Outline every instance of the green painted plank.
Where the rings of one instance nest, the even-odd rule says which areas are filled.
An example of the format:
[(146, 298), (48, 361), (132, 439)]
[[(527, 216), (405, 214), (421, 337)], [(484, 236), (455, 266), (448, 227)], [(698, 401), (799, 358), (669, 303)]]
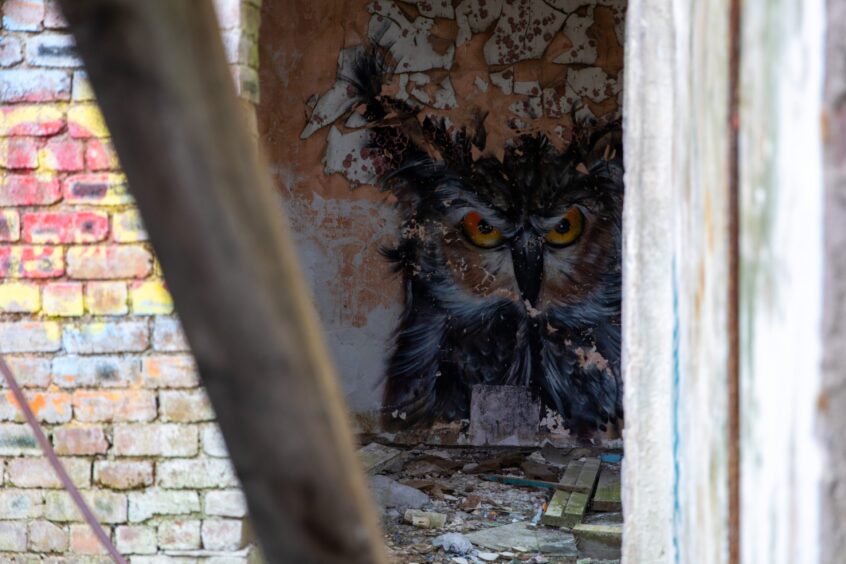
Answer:
[(565, 526), (566, 520), (564, 516), (564, 511), (570, 497), (577, 494), (561, 490), (557, 490), (552, 497), (548, 504), (546, 512), (541, 516), (541, 522), (545, 525), (556, 527), (560, 527)]
[(590, 501), (591, 496), (596, 485), (599, 472), (600, 462), (598, 458), (590, 458), (585, 460), (580, 469), (576, 483), (579, 488), (587, 491), (589, 493), (576, 492), (572, 493), (568, 500), (561, 517), (562, 526), (571, 528), (580, 523), (581, 523)]
[(530, 487), (548, 489), (558, 489), (568, 491), (581, 491), (580, 487), (563, 484), (559, 482), (553, 482), (529, 479), (520, 477), (494, 474), (483, 474), (479, 476), (485, 480), (511, 485), (525, 487)]
[(621, 487), (620, 474), (607, 468), (601, 471), (595, 494), (591, 504), (592, 509), (596, 511), (609, 512), (616, 512), (622, 510), (621, 495), (620, 491)]
[(583, 462), (573, 461), (568, 464), (560, 481), (561, 486), (578, 491), (568, 492), (560, 490), (555, 493), (549, 503), (546, 511), (541, 519), (542, 523), (550, 526), (563, 527), (571, 527), (580, 522), (585, 511), (590, 493), (593, 488), (598, 467), (598, 459), (589, 459)]

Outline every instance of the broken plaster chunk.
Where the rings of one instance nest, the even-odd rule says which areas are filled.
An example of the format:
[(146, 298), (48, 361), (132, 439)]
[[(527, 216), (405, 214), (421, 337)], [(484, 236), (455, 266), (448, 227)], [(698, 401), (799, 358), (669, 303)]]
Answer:
[(503, 4), (503, 0), (464, 0), (458, 4), (455, 10), (456, 21), (459, 28), (455, 43), (458, 47), (470, 40), (473, 34), (485, 31), (498, 19), (501, 13)]
[(408, 523), (420, 528), (437, 529), (443, 528), (446, 523), (446, 514), (440, 513), (423, 511), (415, 509), (407, 509), (404, 515), (404, 520)]
[(485, 61), (490, 65), (510, 64), (529, 59), (540, 59), (555, 35), (565, 21), (565, 15), (544, 3), (531, 0), (515, 0), (506, 3), (492, 35), (484, 46)]
[(421, 15), (430, 18), (435, 18), (437, 17), (449, 19), (454, 19), (455, 15), (454, 9), (451, 0), (416, 0), (418, 1), (401, 0), (407, 4), (415, 4)]
[(572, 47), (554, 59), (553, 62), (559, 64), (595, 64), (597, 56), (596, 42), (588, 37), (587, 31), (594, 21), (594, 5), (584, 5), (585, 14), (574, 13), (567, 17), (562, 30), (564, 34), (570, 41)]
[(369, 23), (368, 37), (382, 47), (388, 48), (396, 63), (396, 72), (419, 72), (434, 69), (451, 69), (455, 48), (452, 44), (443, 55), (436, 51), (429, 40), (435, 21), (429, 18), (419, 17), (412, 22), (408, 20), (396, 4), (389, 0), (376, 0), (369, 5), (368, 10), (372, 15)]
[(363, 184), (372, 184), (378, 179), (373, 162), (366, 155), (366, 150), (370, 137), (369, 130), (358, 130), (343, 135), (334, 125), (330, 130), (327, 142), (327, 147), (324, 159), (324, 170), (327, 175), (339, 173), (346, 177), (353, 187)]

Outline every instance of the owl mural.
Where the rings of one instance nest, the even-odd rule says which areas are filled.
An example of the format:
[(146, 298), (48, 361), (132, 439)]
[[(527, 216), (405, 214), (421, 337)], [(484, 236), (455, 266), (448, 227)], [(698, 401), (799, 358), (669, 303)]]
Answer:
[(558, 422), (581, 438), (622, 424), (622, 382), (620, 369), (621, 231), (623, 200), (623, 169), (619, 110), (625, 1), (567, 2), (474, 0), (426, 2), (380, 0), (365, 4), (369, 15), (362, 42), (347, 42), (338, 54), (336, 79), (330, 89), (309, 97), (302, 140), (324, 137), (323, 173), (343, 176), (352, 188), (369, 184), (383, 191), (399, 213), (399, 235), (381, 253), (393, 266), (403, 293), (403, 309), (388, 347), (380, 389), (382, 426), (394, 430), (468, 418), (473, 387), (479, 384), (524, 386), (532, 390)]
[(479, 112), (473, 127), (454, 128), (446, 119), (423, 115), (418, 107), (388, 94), (392, 68), (386, 51), (376, 46), (357, 49), (351, 71), (341, 76), (366, 123), (367, 141), (363, 151), (374, 167), (380, 187), (394, 196), (403, 216), (398, 245), (383, 252), (401, 275), (404, 291), (404, 308), (387, 368), (383, 402), (384, 424), (390, 428), (424, 425), (435, 421), (468, 418), (471, 390), (475, 384), (528, 386), (539, 394), (546, 406), (561, 414), (567, 429), (585, 437), (622, 419), (622, 385), (620, 376), (621, 226), (623, 199), (623, 167), (618, 123), (596, 128), (587, 123), (578, 124), (566, 149), (558, 149), (541, 133), (521, 135), (509, 141), (498, 159), (486, 147), (485, 115)]

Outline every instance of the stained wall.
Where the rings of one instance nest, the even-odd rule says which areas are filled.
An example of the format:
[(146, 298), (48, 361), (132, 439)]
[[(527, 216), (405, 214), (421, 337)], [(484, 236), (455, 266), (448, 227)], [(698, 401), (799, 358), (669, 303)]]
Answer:
[(284, 207), (296, 234), (303, 263), (352, 409), (362, 430), (372, 428), (374, 410), (379, 409), (386, 361), (393, 331), (401, 312), (401, 281), (380, 253), (380, 248), (396, 242), (400, 222), (392, 198), (373, 186), (376, 171), (359, 149), (363, 126), (348, 115), (351, 109), (344, 85), (336, 80), (351, 49), (368, 41), (388, 45), (391, 55), (399, 62), (391, 88), (393, 95), (421, 106), (428, 115), (445, 116), (456, 129), (471, 122), (477, 111), (487, 112), (488, 146), (500, 157), (508, 141), (521, 132), (543, 132), (559, 148), (568, 145), (574, 120), (612, 121), (620, 116), (622, 101), (625, 2), (621, 0), (528, 0), (513, 2), (486, 0), (402, 2), (350, 0), (288, 0), (263, 4), (260, 43), (261, 102), (258, 109), (259, 130)]

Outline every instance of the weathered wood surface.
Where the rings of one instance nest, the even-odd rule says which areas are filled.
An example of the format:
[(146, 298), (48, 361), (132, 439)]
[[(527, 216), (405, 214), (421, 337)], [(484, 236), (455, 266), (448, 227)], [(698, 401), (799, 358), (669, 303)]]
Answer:
[(846, 492), (846, 408), (846, 354), (846, 252), (846, 132), (846, 33), (846, 0), (827, 0), (827, 40), (824, 110), (825, 134), (824, 138), (825, 226), (825, 267), (824, 278), (822, 390), (820, 396), (821, 423), (820, 428), (825, 449), (822, 482), (821, 562), (835, 562), (846, 553), (846, 495), (837, 492)]
[(622, 504), (620, 495), (621, 483), (619, 473), (606, 468), (601, 471), (597, 485), (596, 490), (591, 502), (591, 506), (593, 510), (607, 512), (616, 512), (622, 510)]
[(60, 2), (71, 27), (151, 239), (163, 269), (248, 501), (251, 516), (268, 562), (383, 563), (381, 534), (358, 461), (338, 384), (300, 270), (280, 206), (239, 110), (210, 1), (138, 0), (64, 0)]
[(627, 11), (624, 131), (626, 174), (626, 208), (624, 214), (624, 276), (623, 325), (626, 426), (622, 497), (626, 513), (623, 555), (626, 562), (678, 562), (708, 564), (726, 560), (728, 535), (727, 332), (729, 99), (729, 1), (697, 2), (689, 0), (631, 0)]
[(741, 524), (742, 563), (754, 564), (844, 562), (843, 552), (828, 560), (819, 560), (820, 456), (817, 428), (818, 406), (826, 400), (820, 394), (823, 190), (820, 116), (821, 112), (825, 6), (823, 0), (743, 0), (740, 124), (741, 146), (741, 375), (742, 379)]
[(583, 461), (574, 461), (569, 463), (560, 481), (561, 485), (572, 491), (559, 490), (552, 496), (546, 511), (541, 518), (542, 523), (552, 526), (571, 528), (581, 521), (587, 509), (591, 495), (596, 484), (600, 463), (598, 458), (590, 458)]

